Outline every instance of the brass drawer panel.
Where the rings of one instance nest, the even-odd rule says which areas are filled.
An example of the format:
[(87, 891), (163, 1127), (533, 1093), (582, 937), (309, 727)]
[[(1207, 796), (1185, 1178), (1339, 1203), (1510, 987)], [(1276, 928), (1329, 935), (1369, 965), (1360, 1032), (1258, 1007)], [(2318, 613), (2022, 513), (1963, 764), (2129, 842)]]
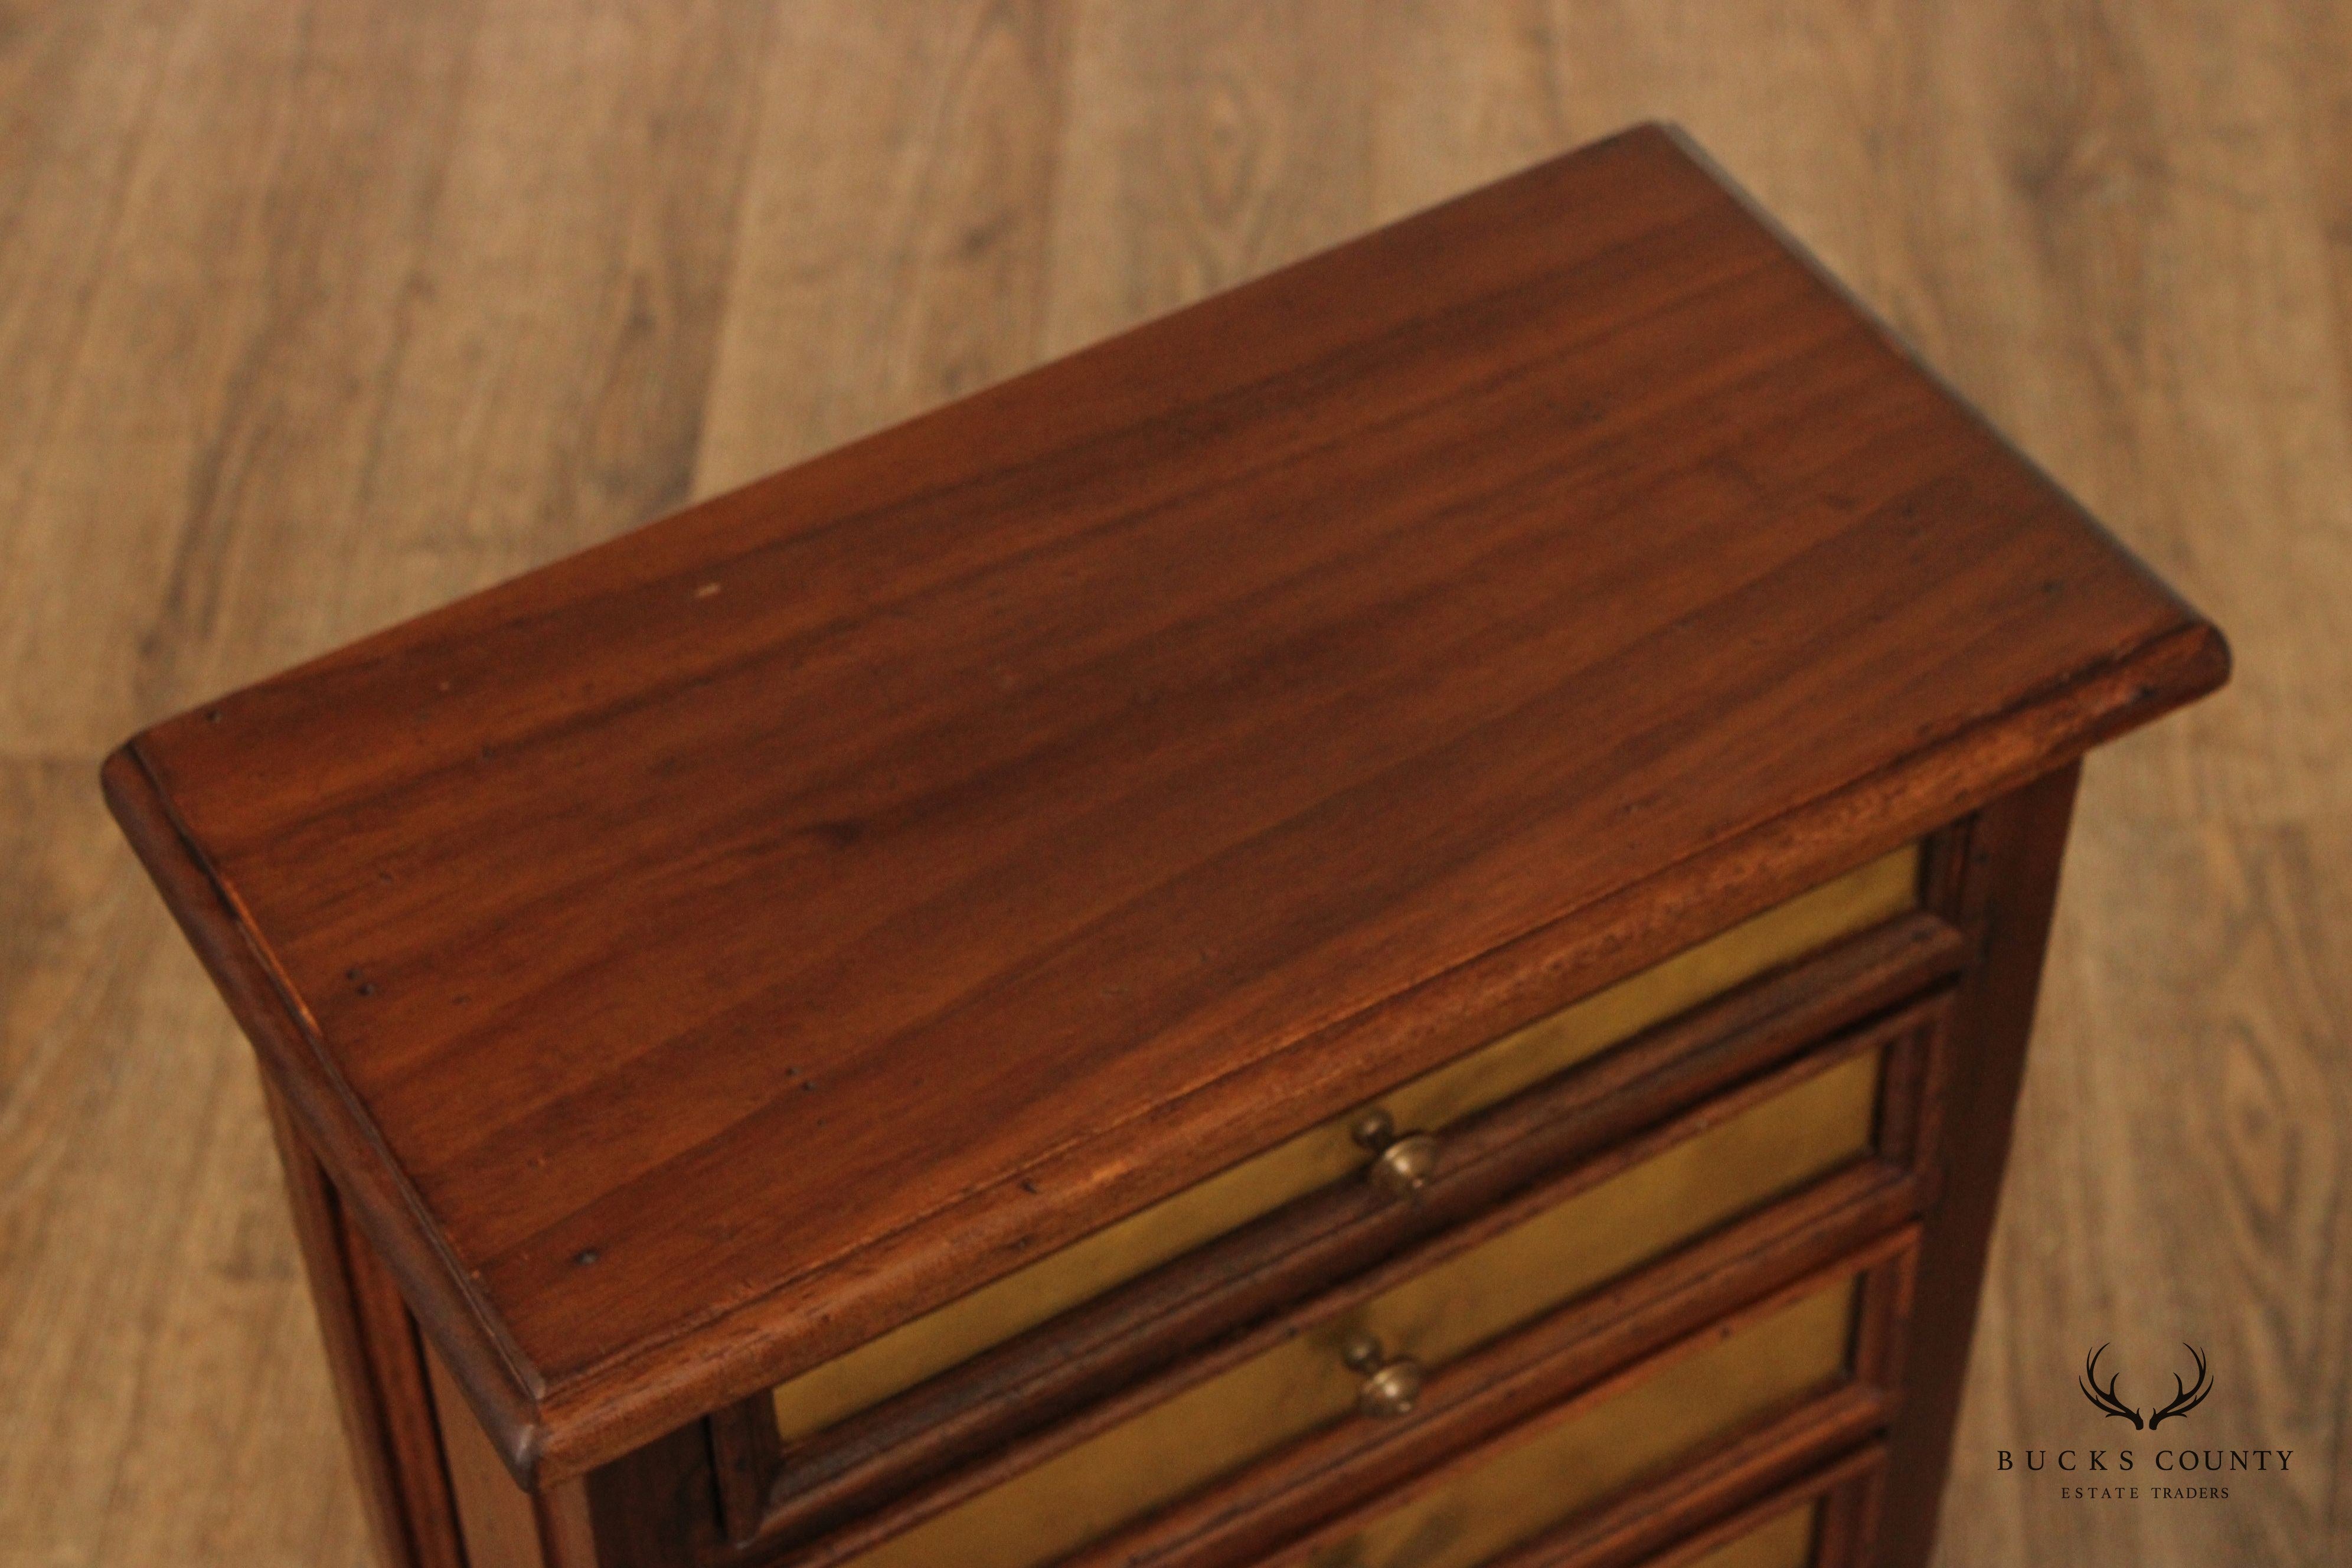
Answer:
[[(1662, 1369), (1630, 1388), (1568, 1410), (1545, 1427), (1497, 1454), (1481, 1459), (1306, 1560), (1308, 1568), (1475, 1568), (1567, 1517), (1674, 1465), (1679, 1459), (1841, 1375), (1848, 1367), (1860, 1278), (1851, 1276)], [(1766, 1545), (1780, 1542), (1767, 1526)], [(1759, 1564), (1783, 1559), (1758, 1556)]]
[[(1311, 1191), (1350, 1176), (1369, 1157), (1349, 1134), (1353, 1112), (1318, 1126), (776, 1387), (772, 1399), (780, 1435), (789, 1442), (919, 1383)], [(1434, 1129), (1489, 1105), (1764, 973), (1916, 908), (1919, 848), (1914, 844), (1795, 898), (1553, 1015), (1511, 1033), (1387, 1092), (1378, 1102), (1400, 1129)]]
[(855, 1560), (863, 1568), (908, 1568), (951, 1560), (967, 1568), (1024, 1568), (1051, 1560), (1332, 1421), (1349, 1418), (1362, 1394), (1367, 1370), (1349, 1365), (1349, 1342), (1369, 1335), (1387, 1358), (1408, 1357), (1419, 1367), (1435, 1369), (1603, 1283), (1864, 1154), (1871, 1149), (1885, 1057), (1874, 1049), (1841, 1060), (1468, 1247), (1330, 1319), (946, 1511)]
[(1685, 1563), (1676, 1562), (1675, 1568), (1806, 1568), (1812, 1563), (1820, 1502), (1809, 1501), (1790, 1509), (1745, 1534)]

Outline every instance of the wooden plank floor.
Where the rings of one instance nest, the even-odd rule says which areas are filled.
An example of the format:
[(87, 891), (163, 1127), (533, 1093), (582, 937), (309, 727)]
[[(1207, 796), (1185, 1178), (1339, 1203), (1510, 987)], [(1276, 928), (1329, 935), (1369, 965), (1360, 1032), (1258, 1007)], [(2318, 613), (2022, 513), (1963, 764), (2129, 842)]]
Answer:
[[(1640, 118), (1678, 119), (2014, 437), (2233, 634), (2240, 670), (2231, 691), (2091, 763), (1947, 1514), (1945, 1565), (2352, 1562), (2352, 12), (2288, 0), (1918, 0), (982, 4), (898, 0), (0, 0), (0, 1563), (355, 1564), (366, 1552), (247, 1053), (101, 813), (94, 775), (102, 751), (144, 721)], [(2207, 1348), (2217, 1389), (2181, 1440), (2294, 1450), (2287, 1476), (2231, 1477), (2228, 1501), (2063, 1502), (2053, 1477), (1999, 1472), (1993, 1450), (2115, 1443), (2074, 1389), (2084, 1351), (2110, 1339), (2147, 1390), (2174, 1340)]]

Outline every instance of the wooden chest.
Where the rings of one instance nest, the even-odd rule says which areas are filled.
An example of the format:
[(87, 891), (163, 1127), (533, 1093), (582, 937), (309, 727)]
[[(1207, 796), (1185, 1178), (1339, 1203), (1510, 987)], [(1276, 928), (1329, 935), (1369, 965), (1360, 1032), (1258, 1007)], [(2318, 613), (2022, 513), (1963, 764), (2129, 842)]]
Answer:
[(1645, 128), (1546, 165), (152, 728), (106, 764), (112, 806), (259, 1053), (350, 1432), (390, 1563), (436, 1565), (1313, 1565), (1924, 1563), (1928, 1552), (2080, 755), (2225, 679), (2223, 641), (1910, 360), (1669, 132)]

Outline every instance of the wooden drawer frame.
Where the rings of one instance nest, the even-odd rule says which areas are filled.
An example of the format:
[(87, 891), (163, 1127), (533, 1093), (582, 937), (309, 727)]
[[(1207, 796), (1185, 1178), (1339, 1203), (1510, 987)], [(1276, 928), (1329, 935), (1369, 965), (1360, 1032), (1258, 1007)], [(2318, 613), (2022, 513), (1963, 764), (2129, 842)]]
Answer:
[(1882, 1441), (1852, 1446), (1854, 1434), (1868, 1427), (1874, 1402), (1843, 1392), (1759, 1426), (1666, 1479), (1525, 1543), (1485, 1568), (1685, 1568), (1793, 1508), (1811, 1502), (1822, 1506), (1812, 1568), (1863, 1568), (1877, 1538), (1887, 1449)]
[[(1832, 1389), (1800, 1399), (1727, 1435), (1675, 1464), (1671, 1471), (1573, 1515), (1481, 1564), (1481, 1568), (1534, 1568), (1538, 1563), (1631, 1562), (1728, 1498), (1737, 1499), (1882, 1427), (1893, 1412), (1904, 1369), (1919, 1236), (1917, 1226), (1908, 1226), (1812, 1269), (1687, 1331), (1612, 1373), (1586, 1382), (1486, 1439), (1454, 1449), (1437, 1463), (1384, 1468), (1389, 1482), (1368, 1500), (1286, 1543), (1271, 1556), (1187, 1556), (1186, 1563), (1263, 1562), (1266, 1568), (1303, 1568), (1316, 1549), (1350, 1535), (1397, 1506), (1434, 1489), (1521, 1439), (1526, 1428), (1574, 1407), (1599, 1404), (1661, 1369), (1843, 1279), (1860, 1275), (1861, 1289), (1846, 1377)], [(1107, 1551), (1072, 1560), (1088, 1564), (1152, 1561)]]
[[(1433, 1370), (1415, 1415), (1394, 1424), (1347, 1416), (1070, 1559), (1073, 1563), (1195, 1560), (1212, 1521), (1243, 1511), (1287, 1520), (1329, 1498), (1313, 1480), (1339, 1468), (1367, 1476), (1397, 1446), (1425, 1458), (1475, 1440), (1591, 1377), (1649, 1354), (1695, 1326), (1721, 1316), (1826, 1255), (1843, 1253), (1916, 1213), (1925, 1195), (1920, 1088), (1934, 1075), (1948, 1004), (1939, 995), (1900, 1007), (1823, 1040), (1801, 1038), (1794, 1052), (1759, 1069), (1751, 1057), (1737, 1087), (1608, 1145), (1597, 1157), (1558, 1168), (1465, 1220), (1440, 1230), (1152, 1375), (1129, 1383), (1073, 1418), (879, 1508), (779, 1559), (803, 1568), (849, 1563), (879, 1539), (924, 1521), (1472, 1247), (1539, 1212), (1838, 1065), (1871, 1052), (1885, 1052), (1878, 1152), (1537, 1318), (1467, 1355)], [(755, 1544), (788, 1550), (800, 1542), (773, 1530)], [(1304, 1487), (1311, 1500), (1262, 1504), (1245, 1500), (1287, 1496)]]
[[(1865, 1167), (1774, 1210), (1770, 1256), (1803, 1261), (1833, 1228), (1843, 1244), (1884, 1228), (1934, 1194), (1934, 1221), (1921, 1243), (1910, 1370), (1886, 1433), (1885, 1530), (1874, 1561), (1906, 1568), (1927, 1563), (1948, 1448), (2076, 777), (2071, 764), (2043, 776), (1928, 837), (1920, 910), (1958, 934), (1959, 971), (1952, 998), (1948, 1080), (1920, 1135), (1955, 1156), (1895, 1191)], [(705, 1568), (779, 1562), (789, 1548), (762, 1497), (774, 1457), (745, 1417), (752, 1401), (712, 1412), (585, 1475), (551, 1483), (528, 1498), (499, 1476), (519, 1556), (468, 1554), (452, 1501), (451, 1473), (471, 1461), (441, 1441), (440, 1425), (471, 1421), (469, 1411), (436, 1409), (417, 1331), (370, 1241), (356, 1228), (312, 1156), (280, 1121), (294, 1206), (364, 1487), (394, 1563), (474, 1568), (522, 1560), (573, 1568)], [(1143, 1353), (1149, 1336), (1107, 1332), (1068, 1354), (1075, 1371), (1064, 1410), (1133, 1381), (1164, 1357)], [(1269, 1245), (1267, 1268), (1204, 1300), (1158, 1300), (1150, 1313), (1172, 1325), (1215, 1319), (1229, 1302), (1271, 1303), (1299, 1294)], [(1325, 1215), (1335, 1253), (1353, 1244), (1373, 1258), (1412, 1240), (1414, 1214), (1400, 1206), (1386, 1215)], [(1606, 1106), (1594, 1105), (1586, 1126), (1594, 1145), (1625, 1131)], [(850, 1531), (818, 1539), (796, 1562), (839, 1561)], [(992, 1377), (1014, 1377), (1019, 1342), (984, 1358)], [(912, 1451), (942, 1456), (959, 1426)], [(1209, 1327), (1196, 1344), (1231, 1331)]]
[[(1217, 1369), (1281, 1324), (1243, 1331), (1335, 1280), (1385, 1281), (1436, 1260), (1418, 1245), (1435, 1237), (1441, 1248), (1465, 1245), (1562, 1194), (1559, 1180), (1594, 1180), (1692, 1131), (1690, 1108), (1814, 1047), (1826, 1036), (1949, 978), (1965, 955), (1962, 937), (1937, 916), (1914, 911), (1757, 980), (1451, 1126), (1440, 1171), (1413, 1203), (1402, 1203), (1355, 1181), (1320, 1191), (822, 1434), (818, 1442), (782, 1454), (761, 1399), (747, 1400), (718, 1420), (721, 1475), (739, 1479), (726, 1507), (731, 1538), (761, 1545), (804, 1542), (856, 1520), (901, 1517), (889, 1504), (927, 1482), (994, 1452), (1003, 1457), (973, 1471), (992, 1476), (1066, 1444), (1066, 1434), (1004, 1447), (1069, 1415), (1086, 1432), (1174, 1389), (1154, 1373), (1182, 1362), (1184, 1380)], [(1927, 1056), (1897, 1051), (1890, 1057), (1885, 1160), (1912, 1164)], [(1760, 1086), (1719, 1103), (1726, 1115), (1769, 1089)], [(1570, 1169), (1598, 1154), (1599, 1166)]]
[(1301, 1199), (1360, 1184), (1373, 1158), (1353, 1129), (1360, 1117), (1376, 1112), (1396, 1131), (1429, 1134), (1450, 1145), (1483, 1113), (1522, 1091), (1567, 1076), (1659, 1025), (1685, 1017), (1762, 977), (1800, 965), (1916, 909), (1922, 846), (1915, 842), (1800, 893), (1593, 993), (1511, 1028), (1161, 1200), (1098, 1228), (925, 1314), (783, 1381), (776, 1389), (777, 1424), (800, 1471), (814, 1455), (844, 1446), (833, 1429), (932, 1378), (945, 1378), (1017, 1337), (1055, 1321), (1058, 1339), (1074, 1314), (1157, 1268), (1181, 1264)]

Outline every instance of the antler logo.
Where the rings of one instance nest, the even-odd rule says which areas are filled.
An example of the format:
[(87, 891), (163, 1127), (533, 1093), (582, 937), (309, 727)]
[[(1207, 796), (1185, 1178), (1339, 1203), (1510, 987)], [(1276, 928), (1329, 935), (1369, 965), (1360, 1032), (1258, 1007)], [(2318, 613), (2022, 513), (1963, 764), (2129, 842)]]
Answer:
[(2195, 1384), (2184, 1386), (2176, 1373), (2176, 1398), (2144, 1422), (2137, 1409), (2122, 1402), (2116, 1390), (2120, 1373), (2111, 1373), (2104, 1387), (2098, 1383), (2096, 1370), (2099, 1360), (2109, 1345), (2103, 1344), (2089, 1353), (2080, 1386), (2087, 1400), (2109, 1416), (2128, 1419), (2136, 1429), (2154, 1430), (2164, 1419), (2185, 1415), (2210, 1394), (2211, 1384), (2202, 1352), (2184, 1342), (2196, 1364)]

